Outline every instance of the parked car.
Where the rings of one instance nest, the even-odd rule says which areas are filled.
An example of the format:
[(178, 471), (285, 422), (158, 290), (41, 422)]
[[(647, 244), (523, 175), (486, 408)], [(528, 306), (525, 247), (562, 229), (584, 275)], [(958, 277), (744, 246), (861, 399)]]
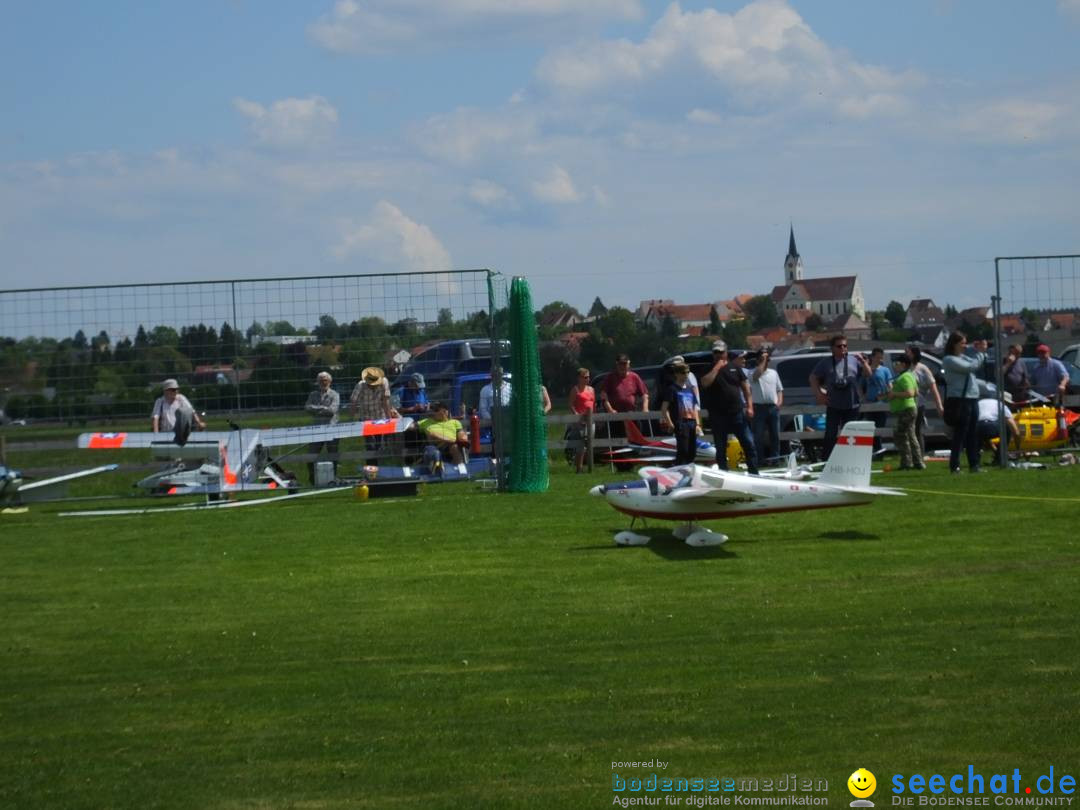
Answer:
[(1065, 349), (1058, 358), (1060, 360), (1068, 365), (1080, 366), (1080, 344), (1073, 344)]
[(509, 370), (511, 343), (507, 340), (498, 340), (494, 346), (490, 339), (473, 338), (442, 341), (426, 348), (411, 357), (403, 367), (395, 384), (402, 384), (413, 373), (421, 373), (429, 384), (433, 379), (447, 378), (455, 374), (470, 372), (490, 372), (494, 352), (497, 348), (500, 364), (504, 370)]

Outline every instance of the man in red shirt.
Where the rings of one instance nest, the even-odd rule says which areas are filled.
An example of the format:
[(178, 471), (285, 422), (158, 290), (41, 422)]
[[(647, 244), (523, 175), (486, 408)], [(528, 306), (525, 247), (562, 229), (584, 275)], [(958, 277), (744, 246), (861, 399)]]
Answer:
[[(618, 354), (614, 371), (605, 378), (599, 395), (601, 405), (607, 413), (617, 413), (649, 410), (649, 396), (647, 388), (640, 376), (631, 370), (629, 357), (625, 354)], [(622, 422), (611, 422), (613, 435), (624, 435)], [(640, 408), (637, 404), (640, 396)]]

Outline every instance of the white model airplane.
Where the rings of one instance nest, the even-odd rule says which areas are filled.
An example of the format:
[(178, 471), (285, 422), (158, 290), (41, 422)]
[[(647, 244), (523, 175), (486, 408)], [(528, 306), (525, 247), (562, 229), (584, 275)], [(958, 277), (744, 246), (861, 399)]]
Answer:
[(66, 494), (66, 487), (69, 482), (89, 476), (115, 470), (119, 465), (111, 464), (27, 483), (20, 471), (0, 465), (0, 507), (18, 507), (28, 503), (63, 499)]
[(810, 483), (727, 472), (695, 465), (668, 468), (651, 467), (640, 470), (641, 480), (600, 485), (591, 489), (590, 494), (605, 498), (615, 509), (632, 517), (631, 529), (614, 535), (617, 545), (645, 545), (650, 537), (632, 531), (634, 520), (645, 518), (678, 521), (683, 524), (673, 531), (674, 536), (692, 546), (718, 545), (726, 541), (728, 536), (694, 525), (698, 521), (815, 509), (866, 505), (879, 495), (905, 495), (901, 490), (869, 486), (875, 423), (860, 421), (846, 424), (820, 476)]
[[(155, 458), (174, 459), (174, 466), (140, 480), (136, 486), (154, 493), (174, 495), (205, 494), (210, 495), (253, 490), (293, 490), (298, 485), (273, 461), (268, 448), (293, 445), (297, 446), (345, 438), (384, 436), (402, 432), (412, 424), (410, 417), (345, 423), (330, 426), (318, 425), (261, 430), (237, 428), (229, 431), (213, 431), (187, 434), (178, 430), (176, 434), (143, 432), (125, 433), (87, 433), (79, 436), (78, 447), (89, 449), (111, 449), (150, 448)], [(196, 469), (185, 469), (185, 461), (202, 461)]]

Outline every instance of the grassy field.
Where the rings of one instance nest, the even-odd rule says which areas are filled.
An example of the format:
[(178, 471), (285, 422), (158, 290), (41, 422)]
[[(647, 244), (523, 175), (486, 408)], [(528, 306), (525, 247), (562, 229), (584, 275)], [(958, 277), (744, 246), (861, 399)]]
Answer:
[[(613, 761), (661, 759), (671, 777), (808, 777), (828, 780), (830, 805), (847, 806), (846, 776), (862, 765), (878, 775), (877, 806), (889, 803), (888, 780), (895, 773), (1006, 772), (1076, 774), (1080, 647), (1077, 643), (1080, 468), (950, 477), (938, 463), (927, 473), (886, 473), (875, 482), (918, 490), (865, 507), (713, 523), (733, 538), (720, 549), (689, 549), (657, 524), (650, 547), (619, 550), (610, 539), (627, 521), (586, 490), (611, 475), (574, 476), (558, 465), (545, 495), (494, 495), (469, 484), (430, 486), (417, 498), (355, 501), (349, 492), (255, 509), (117, 518), (60, 518), (55, 504), (0, 518), (0, 651), (0, 802), (4, 807), (381, 808), (611, 807)], [(648, 776), (655, 768), (613, 768), (622, 776)]]

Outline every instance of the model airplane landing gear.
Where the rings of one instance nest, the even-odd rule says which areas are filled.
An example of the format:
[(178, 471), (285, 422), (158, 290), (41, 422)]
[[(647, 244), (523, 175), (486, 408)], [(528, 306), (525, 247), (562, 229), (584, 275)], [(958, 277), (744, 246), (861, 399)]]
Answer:
[(716, 546), (725, 543), (728, 539), (727, 535), (704, 528), (697, 528), (685, 538), (686, 545), (697, 547), (701, 547)]
[(630, 530), (626, 530), (616, 534), (614, 538), (615, 544), (619, 546), (641, 546), (645, 545), (649, 542), (650, 538), (646, 535), (639, 534)]
[(698, 527), (692, 522), (687, 522), (676, 527), (672, 533), (675, 538), (686, 542), (686, 544), (695, 547), (700, 547), (720, 545), (728, 540), (727, 536), (702, 527)]

